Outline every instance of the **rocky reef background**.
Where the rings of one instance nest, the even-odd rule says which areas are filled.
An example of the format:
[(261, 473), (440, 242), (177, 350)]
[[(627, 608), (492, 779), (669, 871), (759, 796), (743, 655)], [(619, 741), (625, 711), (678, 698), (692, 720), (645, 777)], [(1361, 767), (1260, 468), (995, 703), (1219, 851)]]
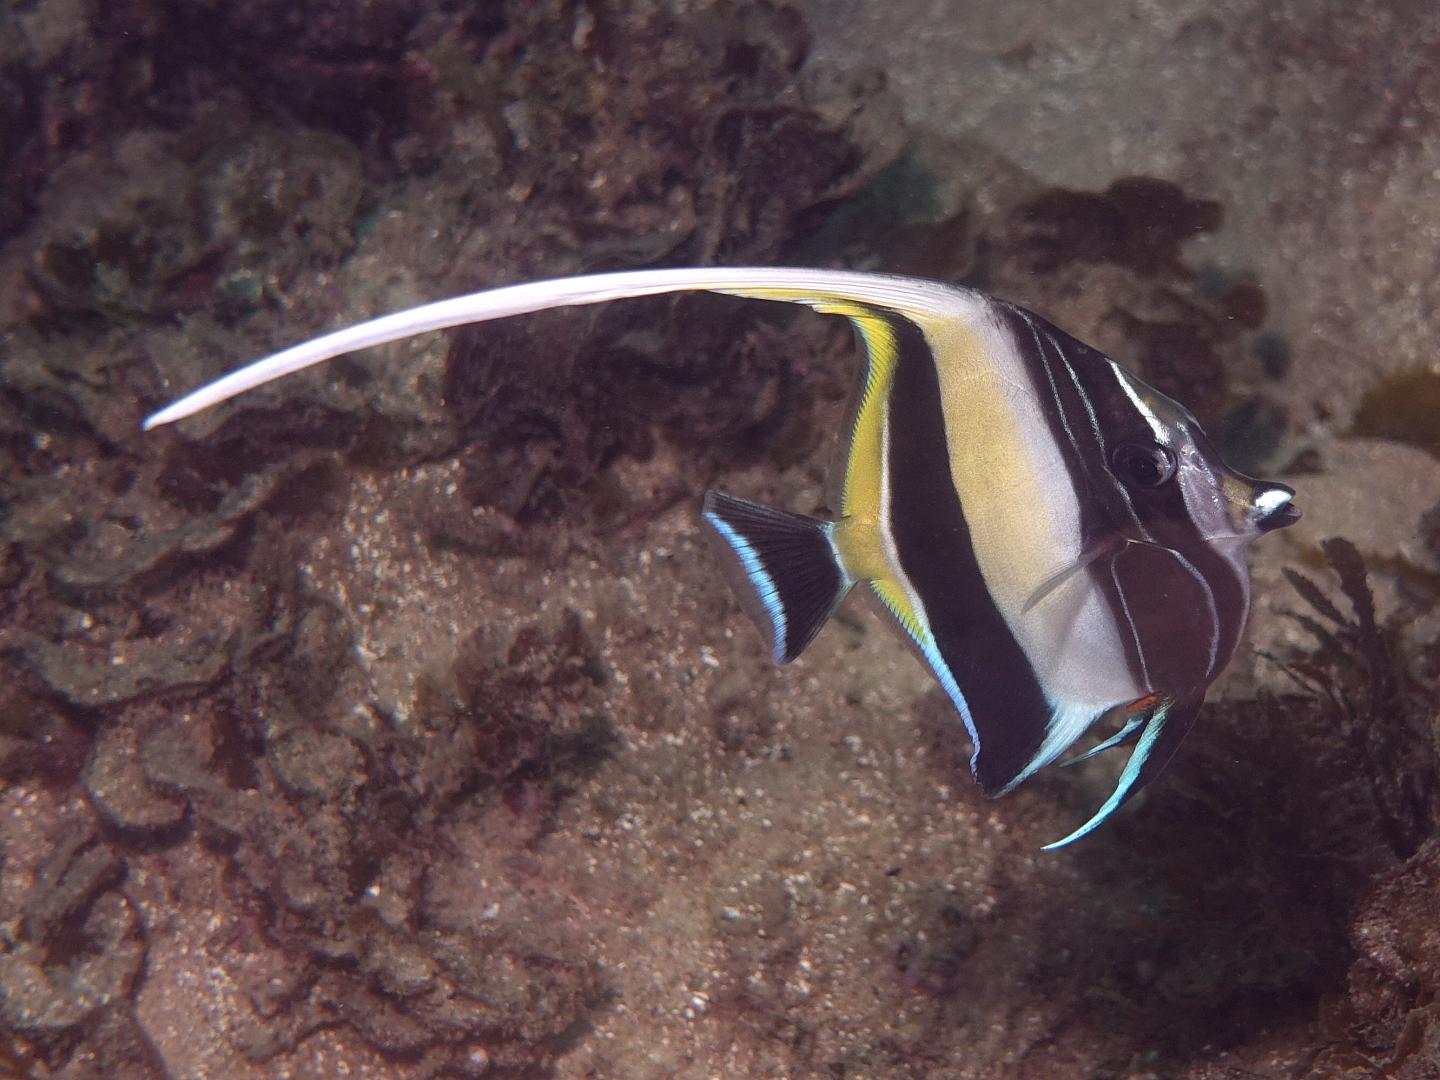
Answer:
[[(1431, 5), (1241, 2), (1125, 5), (557, 0), (466, 3), (23, 0), (0, 10), (0, 1072), (29, 1077), (770, 1077), (1421, 1078), (1440, 1068), (1440, 806), (1435, 747), (1440, 646), (1440, 381), (1433, 348), (1440, 242), (1440, 16)], [(1293, 483), (1307, 518), (1256, 546), (1257, 612), (1243, 652), (1168, 774), (1110, 827), (1074, 850), (1039, 853), (1104, 798), (1117, 762), (1047, 773), (1000, 802), (983, 801), (965, 775), (968, 749), (940, 691), (880, 621), (855, 602), (794, 667), (777, 672), (735, 605), (695, 522), (707, 486), (818, 512), (857, 361), (843, 322), (718, 297), (628, 302), (435, 336), (335, 363), (149, 436), (138, 420), (179, 392), (299, 337), (424, 299), (529, 278), (634, 266), (777, 262), (883, 268), (972, 283), (1035, 308), (1191, 405), (1237, 464)]]

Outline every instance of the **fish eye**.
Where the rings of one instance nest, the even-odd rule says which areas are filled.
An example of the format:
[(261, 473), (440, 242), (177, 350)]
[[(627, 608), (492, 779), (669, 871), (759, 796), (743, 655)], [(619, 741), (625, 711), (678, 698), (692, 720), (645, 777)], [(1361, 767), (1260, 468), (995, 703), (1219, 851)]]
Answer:
[(1129, 486), (1147, 489), (1158, 488), (1174, 477), (1176, 470), (1176, 458), (1168, 448), (1156, 443), (1127, 442), (1117, 446), (1111, 454), (1112, 467), (1123, 482)]

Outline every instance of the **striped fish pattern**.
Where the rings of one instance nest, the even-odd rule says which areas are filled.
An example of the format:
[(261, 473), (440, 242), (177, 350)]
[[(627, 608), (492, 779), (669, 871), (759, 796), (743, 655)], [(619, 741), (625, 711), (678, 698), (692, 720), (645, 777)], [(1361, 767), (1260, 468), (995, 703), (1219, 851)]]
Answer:
[(824, 521), (710, 492), (703, 513), (738, 572), (740, 598), (766, 636), (777, 664), (798, 657), (855, 584), (865, 583), (916, 648), (959, 713), (972, 742), (971, 770), (986, 795), (1002, 795), (1065, 752), (1102, 716), (1122, 717), (1120, 731), (1089, 752), (1135, 744), (1115, 791), (1088, 822), (1049, 848), (1061, 847), (1092, 831), (1161, 770), (1192, 725), (1208, 687), (1232, 657), (1246, 620), (1251, 590), (1244, 549), (1252, 538), (1299, 518), (1288, 486), (1252, 480), (1226, 467), (1192, 415), (1102, 355), (1025, 309), (972, 290), (890, 275), (796, 269), (744, 268), (632, 271), (510, 286), (425, 305), (307, 341), (227, 376), (149, 417), (146, 429), (177, 420), (257, 386), (335, 356), (432, 330), (564, 306), (686, 291), (705, 291), (800, 304), (851, 320), (865, 345), (866, 369), (845, 451), (838, 518)]

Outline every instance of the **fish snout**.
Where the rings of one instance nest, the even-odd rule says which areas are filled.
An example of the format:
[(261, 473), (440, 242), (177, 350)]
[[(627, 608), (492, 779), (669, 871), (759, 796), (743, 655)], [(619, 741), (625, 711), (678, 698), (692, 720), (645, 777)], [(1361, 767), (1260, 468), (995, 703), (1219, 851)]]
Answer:
[(1300, 519), (1301, 511), (1293, 502), (1295, 491), (1287, 485), (1276, 483), (1266, 483), (1257, 486), (1251, 505), (1251, 520), (1258, 531), (1267, 532), (1292, 525)]

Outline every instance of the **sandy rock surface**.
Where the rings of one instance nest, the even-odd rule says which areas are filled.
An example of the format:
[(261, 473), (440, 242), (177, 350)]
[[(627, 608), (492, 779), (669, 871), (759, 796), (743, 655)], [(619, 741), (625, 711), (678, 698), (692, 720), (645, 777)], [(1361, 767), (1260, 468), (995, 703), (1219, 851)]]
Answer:
[[(1427, 5), (1089, 4), (594, 2), (121, 5), (39, 0), (0, 26), (0, 891), (0, 1072), (39, 1077), (490, 1077), (1419, 1078), (1435, 1067), (1435, 872), (1440, 473), (1424, 418), (1386, 427), (1398, 391), (1424, 401), (1433, 362), (1438, 17)], [(597, 269), (714, 262), (855, 265), (968, 281), (1036, 309), (1191, 406), (1237, 464), (1295, 485), (1305, 521), (1256, 545), (1252, 635), (1165, 778), (1085, 845), (1044, 855), (1111, 790), (1120, 761), (1044, 772), (1001, 801), (983, 800), (968, 777), (969, 747), (943, 693), (858, 595), (797, 664), (777, 671), (731, 596), (695, 518), (705, 488), (820, 513), (857, 360), (839, 321), (716, 297), (634, 303), (427, 337), (292, 379), (169, 430), (141, 435), (139, 419), (178, 393), (275, 347), (367, 315), (490, 284)]]

